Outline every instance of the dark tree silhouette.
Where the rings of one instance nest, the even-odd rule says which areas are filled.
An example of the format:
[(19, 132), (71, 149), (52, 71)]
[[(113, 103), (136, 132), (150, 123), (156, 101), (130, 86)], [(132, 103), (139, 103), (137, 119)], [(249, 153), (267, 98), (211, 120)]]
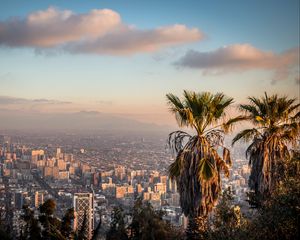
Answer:
[(67, 239), (71, 238), (74, 234), (73, 231), (72, 223), (74, 219), (74, 210), (75, 209), (71, 208), (67, 210), (62, 220), (61, 226), (60, 230), (62, 235)]
[(127, 240), (128, 238), (126, 230), (125, 221), (124, 222), (125, 215), (123, 209), (120, 207), (115, 207), (112, 212), (112, 219), (109, 231), (107, 232), (106, 239), (109, 240)]

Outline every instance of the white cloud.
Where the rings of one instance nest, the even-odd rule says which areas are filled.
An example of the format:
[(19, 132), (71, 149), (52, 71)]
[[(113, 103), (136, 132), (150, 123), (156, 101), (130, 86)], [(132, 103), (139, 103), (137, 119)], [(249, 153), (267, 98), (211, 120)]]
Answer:
[(69, 10), (59, 10), (50, 6), (48, 9), (32, 13), (25, 18), (11, 18), (5, 21), (0, 22), (0, 45), (12, 47), (29, 47), (45, 49), (53, 48), (75, 53), (110, 54), (115, 55), (132, 54), (142, 52), (152, 52), (164, 47), (196, 41), (203, 38), (203, 34), (197, 28), (189, 28), (184, 25), (176, 24), (171, 26), (159, 27), (154, 29), (142, 30), (123, 23), (119, 14), (113, 10), (107, 9), (96, 9), (84, 14), (77, 14)]
[(204, 73), (208, 74), (213, 73), (220, 73), (238, 71), (243, 71), (259, 69), (274, 71), (274, 79), (275, 81), (286, 77), (293, 73), (293, 69), (297, 66), (299, 55), (299, 48), (294, 48), (279, 54), (258, 49), (248, 44), (237, 44), (235, 45), (225, 46), (210, 52), (200, 52), (192, 50), (188, 51), (185, 55), (176, 62), (175, 65), (180, 66), (204, 70)]

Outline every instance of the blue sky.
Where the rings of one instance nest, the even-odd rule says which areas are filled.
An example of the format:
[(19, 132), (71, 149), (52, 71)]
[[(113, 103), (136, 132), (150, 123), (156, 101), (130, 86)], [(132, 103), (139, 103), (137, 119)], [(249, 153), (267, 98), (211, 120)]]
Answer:
[[(295, 97), (299, 96), (299, 34), (299, 1), (143, 1), (122, 0), (118, 1), (8, 1), (2, 0), (0, 4), (0, 96), (9, 97), (12, 103), (8, 104), (7, 100), (1, 104), (0, 108), (34, 110), (43, 112), (93, 110), (123, 115), (143, 121), (149, 121), (159, 123), (168, 123), (172, 117), (167, 110), (165, 94), (171, 92), (180, 95), (184, 89), (199, 91), (223, 92), (242, 103), (248, 95), (260, 95), (265, 91), (272, 93), (280, 93)], [(44, 15), (49, 7), (53, 7), (52, 12), (62, 15), (69, 10), (79, 18), (80, 14), (91, 15), (91, 9), (109, 9), (121, 19), (117, 26), (125, 26), (125, 33), (114, 26), (111, 27), (120, 39), (116, 39), (108, 34), (108, 43), (99, 35), (97, 45), (81, 45), (82, 39), (71, 42), (64, 39), (51, 45), (46, 45), (37, 37), (22, 39), (26, 33), (36, 29), (22, 23), (31, 14), (42, 10)], [(32, 106), (30, 102), (12, 101), (13, 98), (28, 99), (53, 99), (63, 104)], [(106, 46), (111, 47), (110, 43), (116, 41), (125, 46), (120, 50), (106, 50)], [(39, 34), (49, 35), (46, 30), (39, 28)], [(167, 36), (159, 31), (163, 26), (166, 30)], [(62, 29), (55, 37), (65, 38), (58, 34), (65, 34)], [(11, 26), (18, 26), (12, 34)], [(171, 27), (177, 24), (185, 27)], [(82, 36), (89, 34), (83, 30)], [(73, 104), (64, 104), (67, 100)], [(58, 26), (53, 26), (54, 32)], [(20, 39), (14, 44), (15, 39)]]

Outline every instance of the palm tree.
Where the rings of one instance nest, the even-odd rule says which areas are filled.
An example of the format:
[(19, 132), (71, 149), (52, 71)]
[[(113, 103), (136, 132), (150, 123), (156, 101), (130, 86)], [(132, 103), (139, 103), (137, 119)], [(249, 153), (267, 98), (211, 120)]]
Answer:
[(264, 97), (259, 98), (251, 97), (248, 98), (250, 104), (241, 104), (239, 108), (244, 114), (233, 120), (230, 122), (248, 121), (253, 124), (253, 128), (243, 130), (236, 135), (232, 141), (232, 145), (238, 141), (242, 140), (246, 142), (252, 141), (246, 151), (246, 155), (249, 160), (249, 163), (251, 167), (251, 172), (249, 180), (249, 187), (255, 194), (263, 197), (271, 194), (279, 181), (283, 179), (287, 162), (290, 157), (288, 147), (290, 144), (294, 144), (299, 140), (300, 126), (300, 112), (298, 111), (300, 104), (295, 104), (296, 99), (290, 99), (276, 95), (269, 96), (265, 93)]
[[(226, 97), (223, 93), (212, 94), (207, 92), (199, 93), (184, 91), (184, 99), (181, 101), (177, 96), (170, 94), (166, 95), (171, 112), (175, 114), (176, 119), (180, 127), (189, 127), (195, 130), (196, 134), (193, 136), (186, 132), (182, 131), (177, 131), (170, 133), (168, 142), (170, 147), (176, 155), (175, 161), (169, 166), (169, 177), (177, 181), (180, 198), (180, 204), (184, 213), (189, 219), (189, 231), (186, 233), (192, 232), (190, 238), (200, 233), (204, 226), (203, 224), (209, 212), (211, 211), (217, 200), (221, 189), (221, 179), (220, 174), (223, 170), (226, 176), (229, 176), (228, 166), (231, 162), (229, 150), (223, 146), (224, 134), (222, 128), (225, 115), (225, 109), (233, 103), (233, 99)], [(223, 157), (219, 156), (218, 150), (223, 147)]]

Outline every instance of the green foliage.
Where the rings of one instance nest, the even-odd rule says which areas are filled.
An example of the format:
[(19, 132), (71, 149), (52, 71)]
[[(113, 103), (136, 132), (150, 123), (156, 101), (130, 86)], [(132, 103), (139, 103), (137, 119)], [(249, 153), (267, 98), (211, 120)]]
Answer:
[(115, 207), (112, 212), (112, 218), (111, 225), (106, 237), (107, 240), (118, 240), (118, 239), (122, 240), (126, 240), (128, 239), (125, 222), (124, 220), (125, 216), (124, 211), (121, 207)]
[(182, 127), (184, 126), (194, 128), (201, 136), (207, 128), (219, 123), (218, 122), (221, 118), (225, 116), (224, 108), (225, 109), (234, 102), (232, 98), (228, 98), (222, 93), (212, 94), (208, 92), (198, 93), (184, 90), (183, 94), (184, 98), (182, 101), (176, 96), (170, 93), (166, 95), (170, 109), (170, 111), (174, 113), (179, 126)]
[(40, 205), (39, 209), (40, 213), (46, 215), (46, 216), (50, 216), (54, 214), (56, 208), (56, 204), (54, 200), (53, 199), (49, 199), (47, 200), (41, 205)]
[(24, 227), (21, 231), (21, 239), (31, 239), (35, 240), (46, 239), (61, 240), (70, 239), (69, 237), (65, 237), (60, 231), (61, 226), (61, 222), (54, 216), (56, 204), (54, 200), (50, 199), (40, 206), (39, 209), (40, 212), (38, 218), (35, 218), (34, 211), (27, 206), (23, 206), (23, 211), (22, 218), (25, 223)]
[(125, 217), (126, 215), (121, 207), (114, 208), (112, 215), (112, 220), (110, 228), (106, 236), (108, 240), (120, 240), (124, 239), (137, 240), (154, 240), (158, 239), (163, 240), (171, 240), (182, 239), (181, 233), (167, 222), (163, 220), (164, 213), (160, 211), (158, 212), (154, 210), (150, 203), (144, 202), (140, 199), (137, 199), (133, 208), (127, 215), (132, 217), (131, 223), (125, 223)]
[(34, 211), (30, 209), (26, 204), (24, 207), (23, 205), (23, 210), (22, 219), (24, 220), (25, 224), (25, 229), (23, 229), (23, 239), (27, 239), (38, 240), (42, 239), (41, 233), (41, 229), (39, 223), (39, 222), (34, 216)]
[(291, 158), (287, 163), (287, 171), (286, 175), (288, 179), (291, 178), (296, 178), (300, 176), (300, 150), (293, 150), (291, 153)]
[(248, 228), (248, 233), (253, 232), (250, 239), (276, 239), (280, 240), (299, 239), (300, 235), (299, 225), (300, 217), (300, 151), (293, 150), (291, 155), (292, 155), (291, 159), (287, 163), (286, 169), (287, 169), (284, 180), (280, 183), (269, 197), (260, 202), (260, 205), (258, 209), (258, 214), (256, 218), (254, 218)]
[(252, 220), (248, 227), (247, 232), (249, 239), (260, 239), (265, 240), (269, 239), (280, 240), (286, 240), (299, 239), (300, 235), (299, 229), (300, 203), (300, 185), (299, 174), (297, 178), (290, 178), (286, 181), (278, 186), (270, 198), (263, 203), (261, 208), (258, 211), (257, 217)]
[(278, 184), (272, 193), (268, 196), (264, 195), (250, 194), (252, 203), (254, 202), (256, 207), (256, 214), (249, 219), (244, 219), (242, 215), (234, 209), (237, 209), (232, 203), (232, 198), (230, 192), (224, 192), (214, 212), (214, 219), (206, 233), (206, 239), (211, 240), (241, 240), (245, 239), (252, 240), (288, 240), (299, 239), (300, 235), (299, 227), (300, 205), (300, 174), (299, 167), (300, 155), (298, 151), (293, 151), (292, 158), (288, 163), (287, 172), (283, 181)]
[(198, 170), (202, 173), (199, 175), (199, 179), (201, 182), (201, 179), (211, 179), (213, 177), (214, 173), (214, 166), (212, 162), (208, 158), (204, 158), (200, 160), (199, 166), (200, 170)]
[(223, 192), (219, 202), (215, 209), (213, 216), (213, 220), (208, 229), (206, 235), (206, 239), (210, 239), (212, 240), (217, 239), (222, 240), (237, 239), (241, 239), (245, 236), (244, 231), (247, 222), (242, 215), (239, 206), (235, 205), (234, 206), (232, 193), (229, 188), (223, 191)]
[(71, 238), (74, 233), (73, 232), (72, 221), (73, 221), (75, 216), (74, 215), (74, 210), (75, 209), (71, 208), (67, 210), (62, 220), (60, 231), (63, 236), (67, 239)]
[(164, 213), (160, 211), (158, 212), (155, 211), (149, 202), (144, 202), (140, 199), (137, 199), (134, 206), (132, 214), (132, 222), (129, 228), (130, 235), (130, 239), (135, 240), (152, 240), (159, 239), (163, 240), (180, 239), (180, 233), (168, 223), (163, 220)]
[(98, 235), (99, 235), (102, 224), (101, 213), (101, 209), (99, 213), (100, 219), (96, 227), (93, 232), (92, 240), (98, 239)]
[(42, 237), (45, 239), (56, 239), (61, 240), (65, 239), (59, 230), (60, 228), (61, 223), (60, 222), (54, 215), (56, 207), (56, 202), (52, 199), (48, 199), (44, 204), (40, 205), (39, 209), (40, 213), (39, 216), (39, 220), (43, 228), (42, 233)]
[(207, 216), (196, 216), (194, 217), (190, 216), (188, 220), (188, 225), (186, 231), (186, 238), (189, 240), (203, 240), (207, 239), (208, 235), (208, 227)]
[(217, 229), (218, 228), (225, 226), (230, 227), (228, 228), (236, 227), (241, 225), (241, 214), (238, 206), (233, 205), (233, 196), (231, 191), (228, 187), (228, 189), (224, 190), (214, 213), (214, 225)]

